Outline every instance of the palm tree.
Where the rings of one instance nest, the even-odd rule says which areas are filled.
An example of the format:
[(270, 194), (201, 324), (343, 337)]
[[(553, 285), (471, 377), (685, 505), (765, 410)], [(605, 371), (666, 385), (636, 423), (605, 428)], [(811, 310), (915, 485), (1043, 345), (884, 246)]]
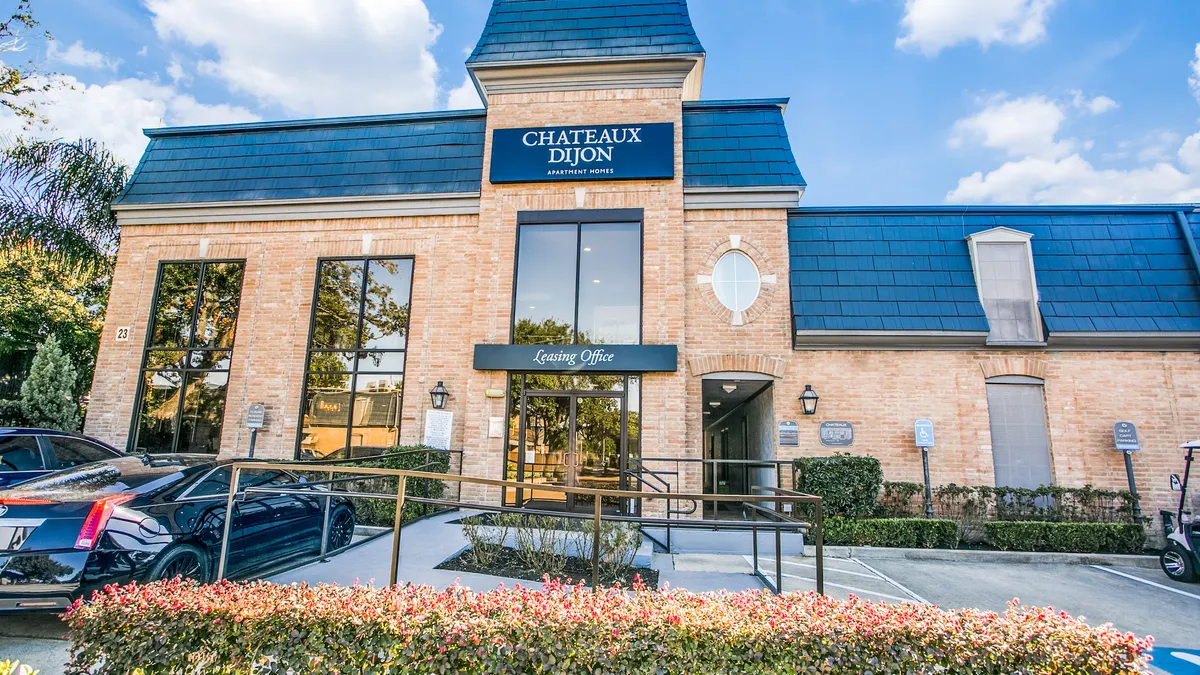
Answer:
[(75, 141), (18, 139), (0, 152), (0, 250), (33, 244), (65, 262), (76, 264), (90, 272), (106, 273), (111, 268), (120, 232), (110, 204), (121, 192), (129, 176), (129, 170), (98, 142), (87, 138)]

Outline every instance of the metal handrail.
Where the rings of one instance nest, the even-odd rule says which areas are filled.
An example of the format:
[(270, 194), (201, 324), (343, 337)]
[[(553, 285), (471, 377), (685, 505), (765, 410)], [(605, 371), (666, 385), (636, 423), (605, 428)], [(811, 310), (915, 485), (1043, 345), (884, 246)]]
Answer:
[[(822, 498), (789, 491), (776, 491), (772, 500), (778, 504), (814, 504), (818, 515), (816, 523), (807, 523), (785, 516), (782, 511), (766, 509), (754, 503), (762, 500), (762, 495), (709, 495), (685, 493), (664, 493), (543, 485), (538, 490), (593, 497), (592, 587), (599, 587), (599, 561), (601, 524), (604, 520), (634, 523), (641, 527), (653, 525), (715, 529), (751, 530), (754, 541), (755, 575), (772, 586), (758, 571), (757, 530), (764, 527), (775, 531), (777, 577), (772, 591), (779, 592), (782, 587), (781, 558), (781, 530), (807, 532), (814, 526), (819, 528)], [(530, 513), (570, 518), (588, 518), (582, 514), (470, 503), (457, 500), (405, 496), (408, 479), (427, 479), (504, 488), (528, 488), (528, 483), (403, 469), (303, 463), (286, 464), (256, 461), (236, 461), (230, 465), (231, 477), (217, 573), (217, 580), (225, 578), (233, 508), (241, 471), (283, 467), (301, 471), (329, 472), (329, 480), (319, 482), (332, 485), (334, 473), (346, 473), (354, 476), (397, 477), (396, 494), (338, 491), (339, 496), (394, 500), (396, 504), (393, 532), (390, 583), (395, 586), (398, 577), (403, 507), (407, 499), (417, 503), (485, 511)], [(727, 520), (685, 520), (639, 516), (603, 515), (602, 504), (605, 498), (646, 500), (651, 499), (710, 500), (758, 506), (750, 510), (757, 515), (760, 509), (775, 520), (767, 522)], [(315, 485), (308, 484), (298, 487), (247, 487), (242, 493), (290, 494), (310, 492)], [(334, 493), (332, 489), (325, 492), (327, 505), (322, 534), (322, 557), (326, 554), (329, 502)], [(817, 591), (823, 594), (823, 557), (818, 546), (817, 565)]]

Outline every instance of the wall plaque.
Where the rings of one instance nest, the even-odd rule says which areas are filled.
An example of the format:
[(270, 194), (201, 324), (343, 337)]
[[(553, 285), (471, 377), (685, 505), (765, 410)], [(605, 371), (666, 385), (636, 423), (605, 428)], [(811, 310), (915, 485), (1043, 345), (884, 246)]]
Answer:
[(820, 441), (823, 446), (832, 447), (847, 447), (853, 445), (853, 439), (854, 435), (852, 422), (844, 421), (825, 421), (820, 424)]
[(799, 446), (799, 428), (797, 422), (792, 420), (784, 420), (779, 423), (778, 428), (778, 446)]
[(427, 446), (442, 450), (450, 450), (453, 416), (453, 412), (448, 410), (440, 410), (430, 409), (426, 411), (423, 435), (423, 444)]
[(541, 372), (675, 372), (677, 368), (677, 347), (673, 345), (510, 345), (476, 344), (474, 350), (474, 369), (479, 370), (497, 370)]
[(674, 177), (674, 123), (627, 124), (501, 129), (493, 130), (490, 177), (492, 183), (634, 179), (670, 179)]

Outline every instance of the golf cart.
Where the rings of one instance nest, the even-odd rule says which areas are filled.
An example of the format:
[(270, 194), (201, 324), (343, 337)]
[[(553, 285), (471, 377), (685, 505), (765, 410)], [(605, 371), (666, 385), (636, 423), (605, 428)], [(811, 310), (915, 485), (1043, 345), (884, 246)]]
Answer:
[(1178, 485), (1180, 496), (1178, 510), (1174, 512), (1164, 510), (1160, 511), (1167, 540), (1167, 544), (1160, 556), (1160, 564), (1167, 576), (1176, 581), (1188, 582), (1197, 579), (1197, 571), (1200, 567), (1200, 530), (1192, 512), (1187, 509), (1187, 493), (1190, 470), (1195, 451), (1200, 448), (1200, 440), (1183, 444), (1181, 448), (1186, 450), (1184, 475), (1181, 483), (1175, 475), (1171, 476), (1173, 489)]

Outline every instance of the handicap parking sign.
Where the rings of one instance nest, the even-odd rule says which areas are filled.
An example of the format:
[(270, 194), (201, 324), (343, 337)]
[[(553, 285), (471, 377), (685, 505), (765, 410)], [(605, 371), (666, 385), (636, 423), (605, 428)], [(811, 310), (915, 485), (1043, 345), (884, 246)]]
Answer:
[(1200, 675), (1200, 650), (1192, 649), (1180, 649), (1163, 646), (1157, 646), (1150, 651), (1153, 658), (1152, 665), (1172, 675)]

